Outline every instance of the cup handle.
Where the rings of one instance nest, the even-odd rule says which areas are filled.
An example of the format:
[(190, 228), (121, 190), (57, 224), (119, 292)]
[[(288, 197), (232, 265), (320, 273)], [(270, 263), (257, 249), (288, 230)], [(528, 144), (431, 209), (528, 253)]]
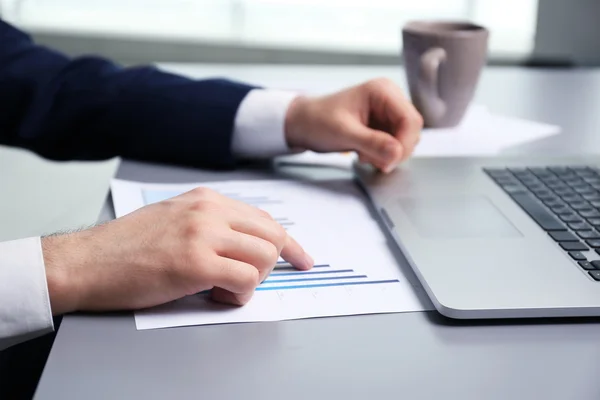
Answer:
[(424, 100), (420, 106), (423, 117), (427, 120), (436, 120), (442, 117), (446, 112), (446, 103), (439, 97), (438, 82), (438, 76), (440, 64), (446, 60), (447, 54), (443, 48), (438, 47), (434, 47), (427, 50), (420, 58), (419, 70), (418, 89), (420, 93), (420, 98)]

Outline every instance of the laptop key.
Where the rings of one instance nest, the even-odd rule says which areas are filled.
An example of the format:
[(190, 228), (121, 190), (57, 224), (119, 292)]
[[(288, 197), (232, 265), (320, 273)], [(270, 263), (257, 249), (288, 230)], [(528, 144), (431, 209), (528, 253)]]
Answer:
[(596, 192), (596, 190), (594, 188), (590, 187), (583, 187), (585, 188), (580, 188), (574, 189), (575, 191), (581, 195), (587, 194), (591, 194)]
[(543, 201), (546, 206), (551, 207), (559, 206), (564, 204), (561, 200), (557, 199), (551, 199)]
[(600, 260), (594, 260), (596, 261), (591, 261), (592, 266), (596, 269), (600, 269)]
[(559, 216), (559, 217), (562, 221), (570, 223), (579, 222), (583, 222), (583, 220), (577, 216), (578, 215), (571, 213), (573, 214), (564, 214)]
[(563, 196), (560, 197), (565, 201), (569, 203), (573, 202), (582, 201), (584, 198), (582, 196), (575, 194), (571, 195), (567, 195)]
[(589, 231), (578, 231), (577, 234), (580, 238), (585, 239), (600, 239), (600, 235), (596, 232), (591, 230)]
[(578, 251), (572, 251), (568, 253), (571, 257), (572, 258), (577, 261), (587, 261), (587, 260), (586, 256), (582, 253)]
[(583, 210), (579, 211), (579, 213), (582, 217), (587, 218), (600, 218), (600, 212), (597, 210)]
[(575, 210), (579, 210), (590, 209), (590, 205), (588, 202), (584, 201), (576, 201), (578, 202), (573, 202), (569, 204), (571, 208), (572, 208)]
[(529, 173), (529, 171), (527, 168), (521, 167), (509, 167), (508, 169), (511, 173), (516, 174)]
[(568, 184), (568, 185), (574, 188), (578, 186), (578, 185), (582, 185), (586, 182), (582, 179), (578, 177), (577, 178), (569, 179), (564, 182)]
[(573, 251), (578, 252), (583, 251), (587, 251), (589, 250), (588, 246), (581, 242), (560, 242), (559, 244), (564, 250), (569, 251)]
[(596, 226), (600, 226), (600, 218), (590, 218), (586, 220), (588, 221), (587, 222), (592, 225)]
[(539, 198), (543, 200), (546, 199), (555, 199), (555, 198), (560, 200), (560, 197), (556, 196), (553, 192), (547, 189), (543, 188), (541, 189), (535, 189), (531, 191)]
[(599, 208), (600, 208), (600, 200), (594, 200), (589, 203), (594, 207)]
[(528, 193), (528, 192), (525, 187), (524, 187), (520, 185), (514, 185), (511, 184), (507, 185), (502, 185), (503, 190), (510, 194), (517, 193)]
[(502, 168), (484, 168), (484, 171), (490, 175), (491, 176), (508, 176), (512, 175), (511, 172), (506, 169)]
[(580, 222), (576, 223), (572, 223), (568, 224), (569, 228), (576, 231), (587, 230), (591, 230), (593, 229), (592, 226), (584, 222)]
[(547, 169), (556, 174), (564, 174), (569, 172), (569, 170), (567, 167), (557, 166), (553, 166), (551, 167), (547, 167), (549, 168)]
[(594, 240), (586, 240), (587, 245), (592, 248), (596, 248), (596, 249), (600, 248), (600, 240), (596, 240), (598, 239)]
[(594, 270), (596, 269), (593, 264), (587, 261), (579, 261), (578, 264), (585, 270)]
[(600, 270), (595, 270), (593, 271), (588, 271), (588, 273), (594, 280), (599, 281), (600, 281)]
[(556, 241), (559, 242), (579, 241), (578, 237), (571, 233), (572, 232), (564, 231), (552, 231), (547, 233)]
[(600, 194), (599, 192), (596, 192), (588, 194), (583, 194), (582, 197), (586, 200), (591, 201), (596, 200), (600, 200)]
[(555, 206), (551, 207), (552, 212), (553, 212), (558, 215), (563, 214), (570, 214), (574, 212), (567, 206), (565, 205), (558, 205), (560, 206)]
[(496, 183), (500, 184), (501, 185), (508, 185), (510, 184), (519, 185), (519, 181), (516, 178), (512, 177), (498, 177), (500, 178), (495, 178)]
[(573, 189), (569, 188), (558, 188), (553, 191), (558, 195), (561, 196), (575, 195), (576, 193)]
[(560, 197), (557, 196), (550, 192), (546, 190), (539, 190), (541, 191), (532, 190), (533, 193), (541, 200), (545, 202), (545, 201), (549, 201), (556, 200), (561, 201)]
[(582, 172), (591, 171), (588, 166), (575, 165), (569, 167), (570, 170), (576, 172)]
[(523, 181), (522, 183), (530, 189), (535, 192), (536, 191), (547, 190), (545, 185), (544, 185), (541, 183), (530, 183)]
[[(530, 217), (534, 219), (543, 230), (550, 231), (563, 231), (567, 230), (565, 225), (555, 216), (542, 206), (532, 194), (526, 193), (517, 193), (512, 195), (512, 197), (518, 205), (522, 207), (524, 211), (528, 213)], [(571, 221), (575, 223), (580, 221)]]

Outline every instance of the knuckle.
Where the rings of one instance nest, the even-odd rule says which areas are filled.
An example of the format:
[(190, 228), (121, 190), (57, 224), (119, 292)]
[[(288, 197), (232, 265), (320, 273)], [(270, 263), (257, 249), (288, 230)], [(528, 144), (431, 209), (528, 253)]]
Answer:
[(266, 211), (262, 209), (257, 209), (258, 211), (258, 213), (261, 217), (269, 219), (273, 219), (272, 218), (271, 214)]
[(191, 194), (196, 198), (206, 198), (212, 195), (214, 191), (210, 189), (205, 187), (196, 187), (190, 191), (190, 195)]
[(195, 199), (190, 205), (190, 211), (195, 212), (205, 212), (208, 204), (207, 201), (206, 201), (202, 199)]
[(278, 248), (272, 243), (267, 242), (261, 250), (262, 260), (262, 264), (260, 269), (273, 267), (277, 261), (279, 257), (280, 252)]
[(183, 243), (187, 246), (192, 246), (197, 247), (199, 239), (204, 238), (206, 232), (215, 231), (215, 229), (211, 229), (211, 227), (208, 219), (197, 213), (193, 213), (190, 215), (186, 215), (183, 221), (183, 226), (181, 234), (182, 235)]
[(284, 246), (288, 236), (287, 232), (283, 226), (278, 223), (276, 223), (276, 224), (273, 235), (274, 244), (276, 248), (280, 249)]
[(201, 213), (212, 212), (218, 210), (220, 206), (219, 202), (207, 197), (202, 198), (198, 198), (191, 202), (189, 208), (192, 213)]
[(187, 242), (191, 241), (195, 241), (198, 237), (202, 235), (203, 225), (199, 218), (192, 216), (185, 219), (184, 225), (184, 229), (183, 236), (187, 241)]
[(413, 119), (415, 125), (419, 130), (423, 128), (424, 124), (424, 119), (421, 113), (415, 111)]
[(371, 87), (378, 90), (383, 89), (389, 88), (393, 83), (389, 78), (385, 77), (379, 77), (370, 81), (369, 83)]
[(250, 292), (256, 289), (260, 282), (260, 274), (258, 269), (254, 268), (248, 268), (248, 271), (245, 277), (241, 282), (240, 291), (244, 293)]
[(376, 150), (379, 154), (385, 154), (386, 150), (386, 146), (388, 142), (385, 137), (383, 137), (379, 135), (371, 135), (370, 139), (372, 148)]

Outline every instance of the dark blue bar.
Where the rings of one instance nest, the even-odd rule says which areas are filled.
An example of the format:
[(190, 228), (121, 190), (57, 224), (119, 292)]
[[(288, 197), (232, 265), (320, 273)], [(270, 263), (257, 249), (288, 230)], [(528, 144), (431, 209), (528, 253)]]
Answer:
[(303, 285), (281, 286), (259, 286), (256, 291), (282, 290), (303, 289), (324, 287), (347, 286), (376, 284), (395, 283), (400, 282), (397, 280), (383, 280), (379, 281), (373, 281), (353, 282), (331, 283), (321, 284)]
[(336, 273), (342, 273), (355, 272), (351, 269), (346, 269), (348, 270), (337, 270), (315, 271), (308, 271), (304, 272), (304, 271), (284, 273), (271, 273), (270, 277), (271, 276), (282, 276), (303, 275), (323, 274)]
[(261, 284), (267, 284), (282, 283), (293, 282), (316, 281), (333, 280), (348, 279), (352, 279), (369, 278), (365, 275), (354, 275), (350, 276), (339, 276), (331, 277), (301, 278), (297, 279), (279, 280), (271, 280), (267, 279)]

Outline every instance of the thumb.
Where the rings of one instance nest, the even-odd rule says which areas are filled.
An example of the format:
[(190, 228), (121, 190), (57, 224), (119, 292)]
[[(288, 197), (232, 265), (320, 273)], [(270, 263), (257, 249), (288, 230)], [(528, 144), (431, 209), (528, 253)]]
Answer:
[(352, 148), (359, 153), (361, 159), (371, 163), (376, 167), (386, 172), (397, 165), (402, 158), (404, 151), (403, 147), (400, 142), (388, 133), (378, 130), (370, 128), (360, 123), (353, 123), (348, 128), (349, 131), (347, 136), (350, 140)]

